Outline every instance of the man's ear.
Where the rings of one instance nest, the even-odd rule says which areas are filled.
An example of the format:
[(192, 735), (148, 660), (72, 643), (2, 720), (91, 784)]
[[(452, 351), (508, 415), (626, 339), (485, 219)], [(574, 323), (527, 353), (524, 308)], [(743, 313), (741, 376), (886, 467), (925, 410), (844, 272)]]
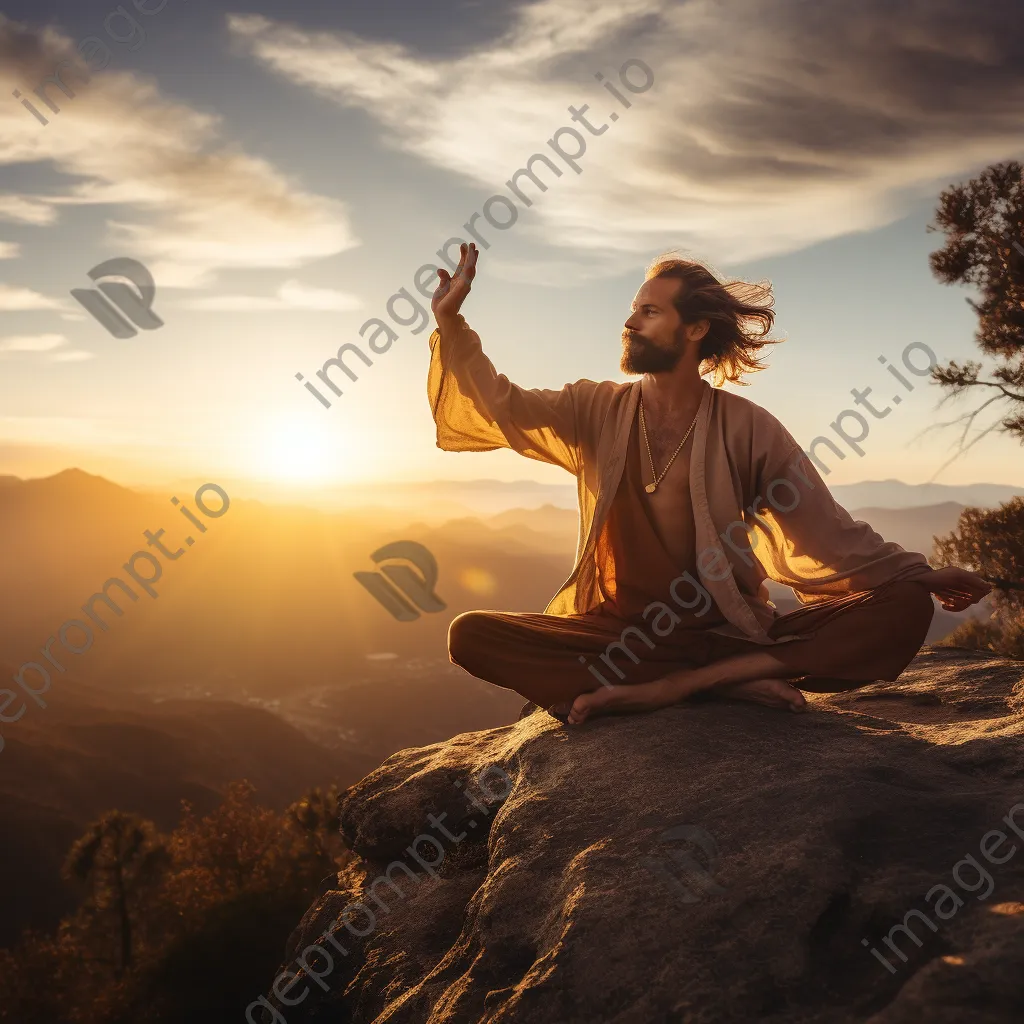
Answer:
[(702, 341), (708, 333), (710, 329), (710, 321), (706, 319), (697, 322), (690, 327), (691, 334), (689, 339), (694, 342)]

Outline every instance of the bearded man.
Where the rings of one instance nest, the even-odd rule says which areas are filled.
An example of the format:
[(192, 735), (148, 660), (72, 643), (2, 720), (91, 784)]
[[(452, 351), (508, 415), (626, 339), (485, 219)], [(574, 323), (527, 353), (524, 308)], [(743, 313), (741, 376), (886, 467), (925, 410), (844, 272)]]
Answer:
[[(964, 610), (992, 589), (982, 577), (955, 567), (931, 569), (926, 558), (885, 540), (837, 504), (802, 448), (772, 414), (720, 386), (763, 368), (761, 353), (774, 322), (771, 286), (720, 281), (699, 262), (664, 257), (649, 268), (624, 325), (621, 370), (641, 377), (629, 382), (579, 380), (558, 390), (522, 389), (497, 373), (460, 311), (475, 276), (479, 250), (464, 243), (455, 276), (441, 268), (432, 306), (437, 328), (431, 335), (428, 389), (440, 449), (451, 451), (487, 451), (507, 447), (527, 457), (562, 467), (576, 477), (580, 519), (575, 566), (543, 613), (469, 611), (454, 618), (448, 633), (449, 659), (476, 676), (517, 692), (573, 726), (596, 714), (651, 710), (701, 695), (748, 700), (798, 711), (806, 707), (802, 691), (836, 692), (898, 677), (923, 644), (933, 615), (933, 593), (947, 610)], [(802, 606), (782, 615), (768, 599), (767, 578), (793, 588)]]

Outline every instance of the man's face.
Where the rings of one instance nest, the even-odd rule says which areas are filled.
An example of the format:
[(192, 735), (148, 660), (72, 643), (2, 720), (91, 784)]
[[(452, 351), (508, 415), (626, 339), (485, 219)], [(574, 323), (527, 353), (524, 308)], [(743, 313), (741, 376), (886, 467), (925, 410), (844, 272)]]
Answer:
[(633, 300), (631, 316), (626, 320), (622, 336), (623, 351), (620, 366), (623, 372), (635, 374), (666, 372), (674, 369), (685, 351), (686, 341), (682, 323), (673, 301), (683, 283), (677, 279), (655, 278), (644, 282)]

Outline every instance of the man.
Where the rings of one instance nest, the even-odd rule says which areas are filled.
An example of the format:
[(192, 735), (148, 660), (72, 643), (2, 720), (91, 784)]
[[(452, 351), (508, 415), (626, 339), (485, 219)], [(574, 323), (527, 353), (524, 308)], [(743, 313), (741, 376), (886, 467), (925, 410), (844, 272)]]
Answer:
[[(799, 711), (806, 705), (801, 691), (835, 692), (898, 677), (925, 640), (937, 594), (946, 610), (964, 610), (992, 589), (981, 577), (958, 568), (931, 569), (925, 557), (883, 539), (837, 504), (800, 446), (773, 415), (719, 386), (763, 367), (759, 353), (775, 320), (770, 286), (721, 282), (700, 263), (666, 257), (650, 267), (624, 324), (621, 369), (641, 379), (625, 383), (580, 380), (557, 391), (519, 388), (496, 371), (460, 312), (475, 276), (478, 250), (464, 244), (455, 276), (442, 269), (432, 303), (437, 328), (432, 334), (428, 389), (440, 449), (482, 451), (504, 447), (568, 470), (577, 480), (580, 526), (575, 569), (542, 614), (482, 611), (460, 614), (449, 626), (449, 659), (479, 677), (512, 689), (574, 726), (596, 714), (651, 710), (701, 694), (748, 700)], [(793, 587), (803, 606), (783, 615), (766, 599), (766, 578)], [(716, 387), (701, 378), (712, 373)]]

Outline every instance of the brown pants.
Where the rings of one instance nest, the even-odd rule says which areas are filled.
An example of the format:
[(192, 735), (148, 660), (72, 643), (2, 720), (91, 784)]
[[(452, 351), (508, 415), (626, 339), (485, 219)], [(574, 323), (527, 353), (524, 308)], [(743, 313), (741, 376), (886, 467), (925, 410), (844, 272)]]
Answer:
[(872, 591), (854, 594), (799, 608), (779, 617), (767, 631), (771, 637), (799, 634), (809, 637), (769, 646), (680, 625), (665, 636), (656, 635), (647, 621), (628, 622), (608, 616), (588, 614), (567, 616), (493, 611), (472, 611), (457, 615), (448, 629), (449, 660), (480, 678), (515, 691), (543, 708), (600, 688), (603, 680), (614, 685), (650, 682), (678, 669), (697, 668), (734, 655), (767, 651), (784, 661), (797, 688), (815, 692), (839, 692), (880, 680), (895, 680), (917, 653), (925, 638), (935, 609), (929, 592), (918, 582), (895, 582)]

